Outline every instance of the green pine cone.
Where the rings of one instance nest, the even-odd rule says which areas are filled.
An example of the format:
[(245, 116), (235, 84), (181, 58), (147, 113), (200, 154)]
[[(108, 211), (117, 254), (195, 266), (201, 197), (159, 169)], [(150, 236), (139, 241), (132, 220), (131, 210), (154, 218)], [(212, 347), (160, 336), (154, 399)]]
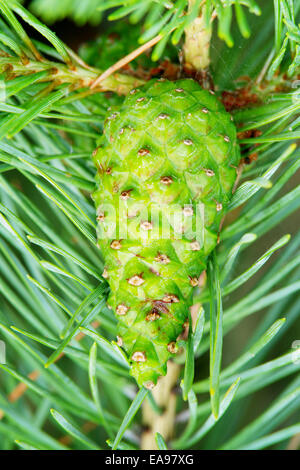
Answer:
[(183, 330), (192, 301), (193, 288), (197, 286), (200, 274), (206, 267), (207, 257), (216, 245), (219, 226), (231, 196), (240, 156), (235, 127), (230, 116), (212, 92), (202, 89), (194, 80), (185, 79), (174, 82), (163, 80), (152, 80), (142, 87), (132, 90), (120, 107), (109, 111), (100, 145), (94, 152), (94, 162), (97, 168), (97, 190), (94, 195), (97, 212), (99, 245), (106, 265), (103, 275), (108, 279), (111, 291), (107, 302), (118, 318), (118, 341), (127, 353), (131, 363), (131, 372), (140, 386), (153, 387), (157, 382), (158, 377), (166, 374), (167, 360), (177, 352), (176, 340)]

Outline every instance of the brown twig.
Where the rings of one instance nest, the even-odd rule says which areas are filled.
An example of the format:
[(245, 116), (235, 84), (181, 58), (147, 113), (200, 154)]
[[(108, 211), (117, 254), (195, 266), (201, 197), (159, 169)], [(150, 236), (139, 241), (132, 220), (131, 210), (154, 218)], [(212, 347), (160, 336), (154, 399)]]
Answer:
[(90, 88), (93, 89), (98, 86), (100, 82), (104, 80), (117, 71), (123, 67), (150, 48), (154, 46), (162, 37), (160, 34), (155, 37), (125, 56), (110, 67), (104, 72), (91, 84)]

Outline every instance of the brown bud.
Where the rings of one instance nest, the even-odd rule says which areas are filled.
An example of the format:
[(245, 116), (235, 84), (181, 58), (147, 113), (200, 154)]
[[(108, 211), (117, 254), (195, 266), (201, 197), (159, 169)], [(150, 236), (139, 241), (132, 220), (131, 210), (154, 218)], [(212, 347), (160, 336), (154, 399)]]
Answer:
[(130, 192), (133, 190), (124, 190), (126, 191), (122, 191), (120, 197), (122, 200), (126, 200), (130, 198)]
[(185, 206), (183, 209), (183, 212), (184, 216), (192, 216), (194, 212), (193, 207), (189, 206)]
[(193, 241), (192, 243), (191, 241), (190, 247), (192, 251), (199, 251), (200, 249), (200, 245), (198, 241)]
[(162, 264), (167, 264), (171, 261), (170, 260), (168, 256), (164, 254), (158, 253), (156, 257), (154, 258), (155, 260), (156, 261)]
[(178, 350), (178, 347), (175, 341), (171, 341), (173, 342), (170, 342), (167, 346), (168, 351), (172, 354), (176, 354)]
[(150, 151), (148, 149), (142, 148), (138, 150), (138, 155), (140, 156), (144, 156), (150, 154)]
[(109, 275), (108, 274), (107, 268), (105, 266), (102, 274), (102, 276), (103, 278), (108, 279)]
[(146, 389), (151, 390), (155, 387), (155, 384), (151, 381), (146, 381), (148, 382), (144, 382), (143, 385)]
[(104, 212), (99, 212), (96, 218), (96, 220), (100, 222), (104, 221), (105, 217), (105, 216)]
[(153, 308), (147, 315), (146, 317), (146, 321), (151, 322), (159, 319), (160, 317), (160, 315), (157, 309)]
[(215, 175), (214, 171), (210, 169), (204, 169), (205, 172), (207, 176), (211, 177)]
[(169, 116), (169, 115), (162, 113), (158, 115), (157, 119), (162, 119), (163, 120), (168, 118)]
[(145, 362), (146, 360), (146, 356), (145, 352), (139, 351), (135, 351), (132, 356), (131, 359), (136, 362)]
[(117, 250), (121, 249), (121, 244), (119, 240), (115, 240), (111, 242), (110, 247), (115, 250)]
[(128, 307), (124, 304), (119, 304), (116, 309), (116, 314), (121, 316), (126, 315), (126, 314), (129, 309), (129, 307)]
[(147, 221), (142, 221), (140, 225), (143, 230), (147, 231), (152, 229), (153, 228), (153, 224), (152, 223)]
[(141, 275), (135, 275), (128, 279), (127, 280), (129, 284), (135, 286), (139, 286), (143, 284), (145, 282)]
[(162, 301), (166, 303), (178, 303), (180, 301), (178, 297), (174, 294), (168, 294), (163, 297)]
[(168, 176), (165, 176), (160, 178), (160, 182), (165, 185), (169, 185), (172, 184), (173, 180), (172, 178)]
[(192, 287), (196, 287), (198, 284), (198, 278), (196, 277), (192, 277), (194, 278), (190, 278), (190, 284)]

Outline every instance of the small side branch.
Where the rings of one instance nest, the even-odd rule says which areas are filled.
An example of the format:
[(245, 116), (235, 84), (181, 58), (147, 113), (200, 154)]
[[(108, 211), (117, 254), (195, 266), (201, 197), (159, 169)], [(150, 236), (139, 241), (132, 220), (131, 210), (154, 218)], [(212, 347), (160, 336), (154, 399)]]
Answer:
[(126, 95), (131, 89), (144, 83), (144, 81), (130, 75), (119, 73), (115, 73), (101, 80), (99, 84), (91, 89), (90, 88), (101, 72), (100, 70), (86, 67), (81, 65), (73, 66), (71, 69), (68, 65), (57, 62), (47, 61), (40, 61), (30, 60), (25, 64), (21, 61), (19, 57), (5, 56), (0, 56), (0, 73), (4, 74), (6, 81), (16, 77), (28, 75), (40, 72), (46, 72), (39, 81), (46, 82), (53, 82), (57, 85), (65, 83), (70, 84), (73, 90), (79, 89), (88, 88), (91, 93), (110, 91)]
[(118, 61), (110, 67), (103, 73), (92, 83), (91, 88), (92, 89), (96, 88), (102, 82), (114, 73), (129, 63), (143, 53), (148, 49), (152, 47), (161, 39), (161, 35), (158, 35), (146, 43), (136, 49), (135, 50)]

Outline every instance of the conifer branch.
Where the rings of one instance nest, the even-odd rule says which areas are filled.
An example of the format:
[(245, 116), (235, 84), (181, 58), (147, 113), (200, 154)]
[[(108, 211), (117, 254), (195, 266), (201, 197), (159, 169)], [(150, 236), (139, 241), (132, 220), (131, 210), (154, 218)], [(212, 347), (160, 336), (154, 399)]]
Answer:
[[(18, 77), (26, 76), (32, 74), (42, 72), (47, 72), (47, 75), (40, 80), (40, 82), (55, 81), (57, 85), (62, 84), (67, 84), (71, 86), (73, 90), (91, 87), (94, 83), (97, 76), (101, 75), (98, 70), (85, 68), (79, 65), (75, 65), (71, 68), (67, 65), (62, 63), (45, 60), (41, 61), (28, 60), (25, 65), (18, 57), (5, 56), (0, 57), (0, 73), (4, 74), (7, 80)], [(127, 74), (116, 73), (112, 76), (110, 76), (98, 82), (96, 86), (92, 87), (93, 92), (113, 91), (119, 94), (127, 94), (133, 88), (143, 83), (142, 80)]]

